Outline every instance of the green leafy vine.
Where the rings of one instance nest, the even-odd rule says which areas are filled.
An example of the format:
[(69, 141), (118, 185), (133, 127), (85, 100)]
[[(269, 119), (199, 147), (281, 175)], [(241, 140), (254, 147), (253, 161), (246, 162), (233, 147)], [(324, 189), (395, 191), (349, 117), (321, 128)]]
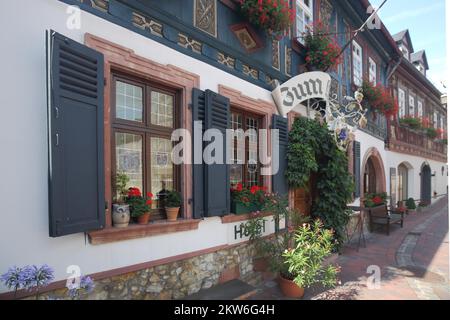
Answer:
[(321, 219), (325, 228), (334, 230), (338, 249), (345, 239), (345, 229), (349, 219), (349, 213), (346, 205), (351, 202), (354, 189), (353, 179), (348, 170), (348, 164), (346, 154), (338, 149), (334, 140), (326, 125), (304, 117), (296, 119), (290, 132), (287, 156), (288, 164), (286, 175), (289, 185), (293, 188), (308, 188), (310, 179), (313, 174), (316, 178), (313, 195), (312, 217)]

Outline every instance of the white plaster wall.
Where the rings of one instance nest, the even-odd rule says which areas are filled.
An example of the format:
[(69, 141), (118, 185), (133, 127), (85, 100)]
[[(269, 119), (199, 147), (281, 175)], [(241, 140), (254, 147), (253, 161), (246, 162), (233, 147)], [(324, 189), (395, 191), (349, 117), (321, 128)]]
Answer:
[[(54, 239), (48, 236), (47, 149), (45, 30), (52, 29), (82, 43), (84, 34), (88, 32), (134, 50), (139, 55), (164, 64), (172, 64), (201, 76), (201, 89), (210, 89), (217, 92), (219, 83), (241, 91), (250, 97), (271, 101), (270, 92), (146, 38), (82, 11), (81, 30), (66, 29), (67, 5), (55, 0), (17, 0), (0, 2), (0, 35), (2, 76), (0, 80), (0, 144), (3, 150), (0, 159), (0, 198), (2, 205), (0, 232), (0, 274), (12, 265), (39, 264), (47, 263), (56, 269), (56, 280), (64, 279), (66, 267), (72, 264), (80, 265), (83, 273), (94, 273), (221, 245), (227, 244), (228, 227), (215, 217), (201, 222), (198, 230), (177, 233), (95, 246), (90, 245), (82, 233)], [(6, 291), (4, 287), (0, 287), (0, 292)]]
[[(398, 174), (398, 166), (402, 163), (406, 162), (408, 167), (411, 167), (408, 171), (408, 196), (418, 200), (421, 198), (421, 192), (420, 187), (421, 179), (420, 175), (422, 165), (426, 163), (430, 165), (431, 171), (434, 176), (432, 178), (431, 188), (432, 193), (436, 191), (440, 196), (447, 193), (448, 180), (447, 171), (448, 173), (447, 163), (426, 159), (419, 157), (389, 151), (387, 152), (388, 158), (388, 166), (387, 170), (389, 171), (389, 168), (396, 168)], [(396, 191), (398, 188), (398, 178), (397, 180)], [(442, 174), (442, 167), (444, 167), (444, 174)], [(433, 202), (437, 200), (432, 198)]]

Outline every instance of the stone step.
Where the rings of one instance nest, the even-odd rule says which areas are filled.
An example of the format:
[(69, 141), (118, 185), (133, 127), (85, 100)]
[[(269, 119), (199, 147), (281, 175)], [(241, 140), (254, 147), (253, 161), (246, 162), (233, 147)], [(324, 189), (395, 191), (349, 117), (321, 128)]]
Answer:
[(259, 290), (252, 286), (240, 280), (236, 279), (216, 286), (211, 288), (199, 291), (199, 292), (184, 298), (184, 300), (244, 300), (249, 298), (257, 294)]

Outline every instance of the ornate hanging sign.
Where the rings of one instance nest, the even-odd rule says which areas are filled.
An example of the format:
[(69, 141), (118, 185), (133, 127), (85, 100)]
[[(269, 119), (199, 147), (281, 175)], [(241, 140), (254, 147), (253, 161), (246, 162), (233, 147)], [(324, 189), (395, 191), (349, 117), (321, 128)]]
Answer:
[(330, 96), (331, 78), (329, 74), (322, 72), (309, 72), (294, 77), (282, 85), (279, 85), (272, 93), (273, 98), (281, 115), (286, 117), (288, 113), (300, 104), (304, 104), (308, 111), (313, 110), (316, 117), (321, 121), (325, 121), (333, 134), (337, 145), (342, 150), (346, 150), (349, 143), (353, 140), (352, 136), (359, 127), (365, 127), (367, 120), (365, 116), (366, 112), (361, 105), (361, 102), (364, 97), (361, 90), (356, 91), (354, 97), (344, 97), (342, 105), (338, 100), (338, 96)]

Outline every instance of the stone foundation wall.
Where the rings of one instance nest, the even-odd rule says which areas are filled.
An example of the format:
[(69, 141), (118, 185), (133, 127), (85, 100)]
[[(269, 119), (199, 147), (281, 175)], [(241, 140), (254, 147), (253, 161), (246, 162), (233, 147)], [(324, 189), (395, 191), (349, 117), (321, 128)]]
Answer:
[[(160, 299), (178, 299), (227, 281), (238, 278), (253, 284), (258, 280), (254, 278), (253, 265), (253, 258), (255, 254), (254, 245), (244, 244), (227, 249), (175, 262), (121, 275), (95, 281), (95, 290), (84, 299), (104, 300), (109, 299), (147, 299), (151, 300)], [(61, 289), (41, 294), (40, 299), (67, 299), (67, 289)]]

